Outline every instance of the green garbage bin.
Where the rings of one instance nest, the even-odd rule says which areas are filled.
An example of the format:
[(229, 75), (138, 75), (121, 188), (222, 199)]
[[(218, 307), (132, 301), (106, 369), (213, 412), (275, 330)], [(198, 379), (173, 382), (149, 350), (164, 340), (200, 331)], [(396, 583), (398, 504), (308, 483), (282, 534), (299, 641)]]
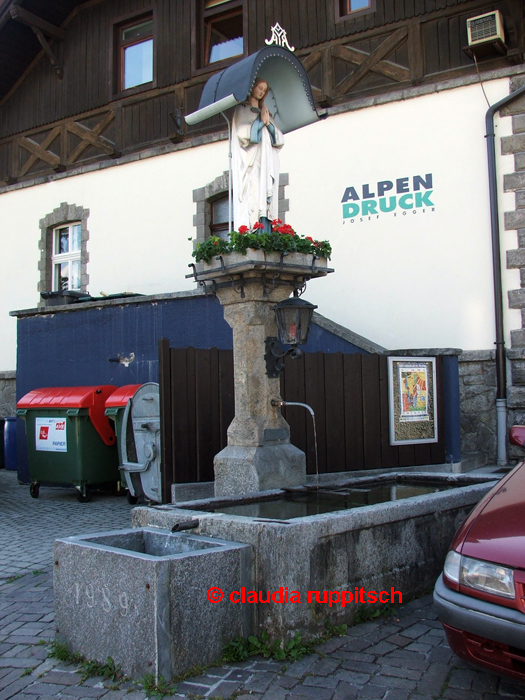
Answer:
[[(122, 454), (121, 441), (122, 433), (124, 429), (123, 424), (123, 417), (128, 401), (130, 401), (142, 385), (140, 384), (133, 384), (120, 387), (107, 398), (105, 404), (105, 415), (113, 422), (117, 440), (119, 465), (122, 465), (124, 458)], [(133, 476), (125, 472), (121, 475), (121, 483), (127, 486), (128, 491), (127, 497), (129, 504), (136, 504), (138, 499), (130, 482)], [(134, 450), (134, 445), (133, 434), (129, 436), (129, 442), (128, 449)], [(136, 454), (131, 458), (137, 462)]]
[(109, 420), (105, 415), (105, 401), (118, 387), (106, 386), (59, 387), (36, 389), (25, 395), (17, 404), (17, 414), (25, 420), (30, 478), (30, 494), (35, 498), (39, 496), (40, 483), (65, 485), (70, 484), (76, 487), (78, 500), (85, 503), (91, 499), (91, 487), (103, 484), (119, 484), (119, 463), (115, 433)]

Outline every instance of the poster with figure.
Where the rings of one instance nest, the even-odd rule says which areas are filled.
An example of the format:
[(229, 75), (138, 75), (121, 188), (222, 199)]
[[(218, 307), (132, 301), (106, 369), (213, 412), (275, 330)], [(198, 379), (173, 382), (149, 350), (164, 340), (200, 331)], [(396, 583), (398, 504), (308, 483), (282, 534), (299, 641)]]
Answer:
[(428, 369), (425, 363), (406, 365), (400, 364), (398, 368), (399, 380), (400, 422), (430, 420), (428, 409)]
[(434, 442), (438, 441), (435, 387), (435, 358), (418, 358), (412, 359), (397, 357), (389, 357), (389, 401), (390, 423), (390, 444), (395, 445)]

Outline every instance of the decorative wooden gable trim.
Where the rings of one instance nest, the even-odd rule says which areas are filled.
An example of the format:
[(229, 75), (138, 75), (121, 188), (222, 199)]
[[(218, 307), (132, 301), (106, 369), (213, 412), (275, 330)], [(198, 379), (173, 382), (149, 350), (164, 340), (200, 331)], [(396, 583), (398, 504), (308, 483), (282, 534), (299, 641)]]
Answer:
[(372, 71), (399, 82), (410, 79), (410, 70), (393, 63), (389, 63), (383, 60), (390, 55), (403, 43), (407, 40), (408, 30), (405, 26), (396, 31), (381, 43), (379, 47), (370, 54), (345, 46), (335, 46), (331, 54), (357, 66), (354, 71), (335, 87), (334, 92), (336, 96), (347, 94)]
[(67, 130), (79, 137), (82, 141), (69, 155), (67, 161), (68, 165), (77, 161), (90, 145), (101, 151), (106, 155), (112, 158), (117, 158), (121, 155), (115, 148), (115, 144), (103, 137), (101, 135), (115, 118), (115, 112), (111, 109), (92, 130), (76, 121), (68, 122), (66, 125)]
[[(31, 173), (40, 173), (43, 167), (47, 166), (57, 172), (62, 172), (68, 166), (79, 162), (87, 150), (92, 147), (106, 156), (117, 159), (121, 154), (110, 139), (103, 135), (115, 119), (115, 110), (106, 110), (102, 113), (92, 113), (70, 121), (64, 122), (51, 128), (42, 129), (17, 138), (13, 143), (13, 160), (12, 175), (8, 182), (13, 182)], [(80, 120), (92, 123), (98, 119), (95, 125), (90, 128)], [(75, 136), (73, 144), (69, 135)], [(26, 153), (31, 155), (27, 158), (23, 158)]]
[[(419, 78), (421, 73), (418, 59), (420, 40), (419, 32), (413, 30), (411, 26), (404, 26), (399, 28), (382, 40), (378, 47), (369, 53), (354, 46), (342, 43), (321, 48), (301, 59), (305, 68), (309, 74), (320, 65), (321, 69), (321, 84), (317, 86), (313, 85), (314, 96), (317, 101), (324, 105), (330, 105), (334, 100), (350, 93), (366, 78), (372, 73), (379, 75), (396, 82), (405, 82)], [(410, 66), (404, 66), (386, 59), (408, 40), (409, 44)], [(355, 66), (354, 70), (337, 83), (334, 68), (334, 59), (339, 59), (348, 64)]]

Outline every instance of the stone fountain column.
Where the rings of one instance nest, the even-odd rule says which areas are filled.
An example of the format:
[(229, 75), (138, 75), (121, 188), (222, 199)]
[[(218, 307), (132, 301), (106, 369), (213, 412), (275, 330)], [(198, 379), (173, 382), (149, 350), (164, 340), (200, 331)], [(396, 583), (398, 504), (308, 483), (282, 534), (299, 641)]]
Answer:
[(306, 458), (303, 452), (291, 444), (289, 426), (282, 416), (280, 407), (271, 404), (281, 399), (279, 378), (267, 377), (265, 353), (266, 338), (278, 335), (273, 307), (290, 296), (294, 289), (303, 287), (309, 279), (324, 276), (333, 270), (326, 268), (327, 260), (299, 253), (285, 254), (249, 250), (246, 256), (235, 253), (217, 257), (211, 264), (199, 263), (194, 267), (194, 279), (218, 297), (223, 308), (225, 319), (233, 331), (235, 416), (228, 429), (228, 445), (214, 457), (215, 485), (215, 496), (230, 496), (302, 485), (306, 478)]
[(244, 287), (245, 299), (231, 287), (219, 289), (217, 295), (224, 308), (224, 316), (233, 331), (234, 382), (235, 394), (235, 417), (228, 429), (228, 446), (214, 457), (215, 496), (227, 496), (300, 485), (305, 482), (306, 472), (305, 454), (290, 443), (290, 429), (283, 417), (279, 406), (272, 406), (272, 400), (280, 400), (279, 378), (269, 378), (266, 373), (265, 342), (268, 336), (278, 336), (273, 305), (289, 297), (293, 287), (287, 285), (267, 288), (265, 296), (263, 284), (249, 283)]

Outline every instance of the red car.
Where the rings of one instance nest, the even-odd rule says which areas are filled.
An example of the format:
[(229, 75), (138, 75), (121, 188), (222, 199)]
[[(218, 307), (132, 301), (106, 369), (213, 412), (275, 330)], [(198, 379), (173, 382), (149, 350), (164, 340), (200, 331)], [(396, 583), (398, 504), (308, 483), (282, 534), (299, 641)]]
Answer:
[[(451, 648), (459, 657), (490, 670), (525, 681), (525, 460), (504, 477), (477, 505), (456, 533), (446, 558), (443, 573), (435, 584), (434, 602)], [(525, 426), (513, 426), (510, 433), (511, 443), (525, 447)]]

